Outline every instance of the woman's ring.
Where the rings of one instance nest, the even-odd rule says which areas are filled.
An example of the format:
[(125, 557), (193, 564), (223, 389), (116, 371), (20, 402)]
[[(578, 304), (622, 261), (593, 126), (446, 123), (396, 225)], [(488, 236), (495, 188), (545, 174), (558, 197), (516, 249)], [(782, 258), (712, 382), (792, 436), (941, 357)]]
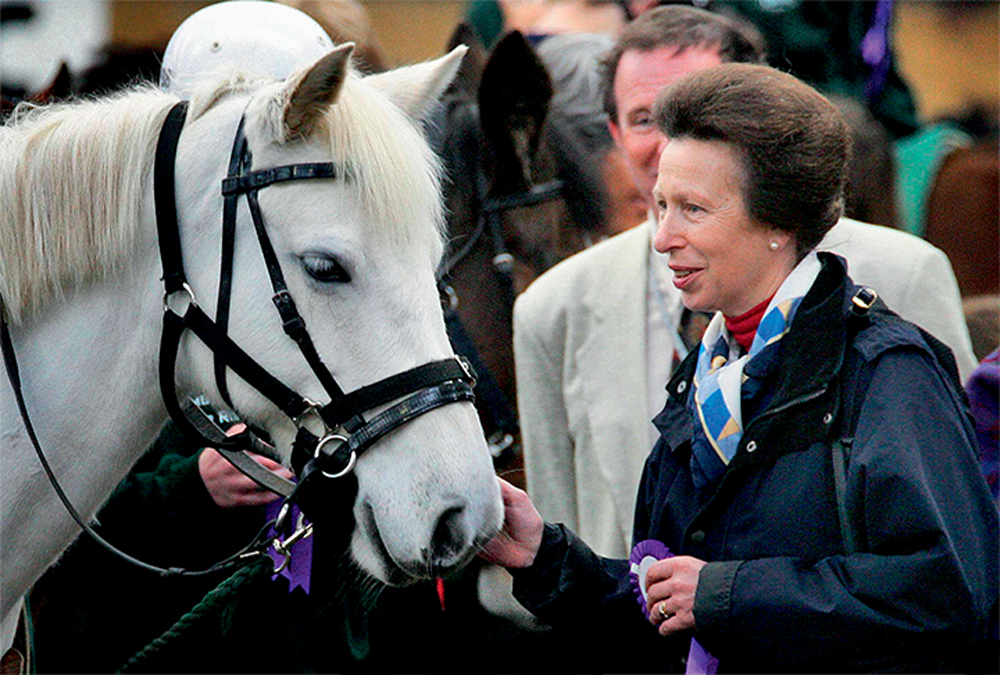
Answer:
[(669, 614), (665, 609), (665, 600), (659, 604), (658, 609), (659, 616), (663, 620), (667, 620), (671, 618), (673, 614)]

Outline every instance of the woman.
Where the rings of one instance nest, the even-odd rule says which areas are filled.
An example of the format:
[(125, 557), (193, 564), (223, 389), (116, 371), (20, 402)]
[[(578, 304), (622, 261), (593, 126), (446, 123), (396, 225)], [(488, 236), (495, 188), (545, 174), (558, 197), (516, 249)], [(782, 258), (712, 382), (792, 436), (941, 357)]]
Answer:
[(991, 633), (997, 595), (997, 515), (976, 462), (972, 427), (936, 340), (873, 302), (873, 294), (852, 284), (841, 258), (812, 250), (841, 215), (849, 147), (848, 129), (833, 105), (799, 80), (768, 67), (729, 63), (686, 77), (660, 96), (656, 123), (667, 136), (655, 192), (659, 224), (653, 246), (668, 257), (676, 285), (690, 309), (717, 311), (697, 352), (692, 352), (668, 384), (669, 402), (654, 422), (662, 435), (646, 463), (635, 512), (634, 541), (657, 540), (677, 555), (655, 562), (646, 573), (648, 615), (637, 608), (626, 561), (599, 558), (565, 527), (543, 523), (524, 493), (504, 484), (505, 532), (487, 545), (483, 556), (513, 570), (515, 596), (537, 616), (567, 634), (583, 668), (602, 670), (683, 671), (685, 657), (704, 647), (723, 671), (950, 670), (963, 666)]

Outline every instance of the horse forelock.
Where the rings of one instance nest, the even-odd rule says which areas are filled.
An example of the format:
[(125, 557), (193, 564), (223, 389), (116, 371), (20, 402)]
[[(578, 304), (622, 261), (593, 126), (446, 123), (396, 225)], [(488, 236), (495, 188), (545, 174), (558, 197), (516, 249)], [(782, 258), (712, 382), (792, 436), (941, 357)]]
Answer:
[[(342, 169), (343, 177), (357, 189), (365, 217), (378, 224), (379, 232), (403, 244), (428, 235), (421, 225), (432, 225), (431, 234), (440, 240), (443, 236), (444, 220), (440, 191), (443, 170), (438, 159), (414, 121), (352, 71), (348, 76), (334, 104), (329, 107), (312, 134), (328, 143), (333, 163)], [(282, 121), (283, 101), (266, 95), (257, 97), (247, 108), (248, 124), (252, 115), (272, 142), (283, 142)]]
[(77, 285), (99, 279), (124, 265), (133, 249), (142, 218), (143, 197), (152, 167), (158, 133), (169, 107), (178, 99), (157, 89), (142, 87), (107, 98), (35, 108), (17, 113), (0, 130), (0, 246), (0, 289), (11, 320), (17, 322)]

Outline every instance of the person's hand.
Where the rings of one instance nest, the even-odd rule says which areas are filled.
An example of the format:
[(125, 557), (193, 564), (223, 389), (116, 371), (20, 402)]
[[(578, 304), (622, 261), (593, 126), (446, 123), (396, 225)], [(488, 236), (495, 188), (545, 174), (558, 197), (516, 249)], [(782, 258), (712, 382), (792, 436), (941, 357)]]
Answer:
[(660, 635), (668, 635), (675, 632), (696, 627), (693, 609), (700, 571), (707, 562), (688, 556), (677, 556), (658, 561), (651, 566), (647, 573), (648, 612), (650, 622), (658, 626)]
[[(216, 450), (212, 448), (205, 448), (201, 453), (198, 460), (198, 467), (201, 478), (213, 500), (217, 505), (223, 508), (264, 505), (278, 499), (280, 496), (263, 487), (241, 472)], [(292, 479), (292, 473), (278, 462), (258, 455), (251, 455), (255, 460), (266, 468), (287, 478)], [(227, 435), (232, 435), (242, 430), (243, 424), (238, 424), (227, 431)]]
[(544, 522), (526, 493), (502, 479), (498, 478), (505, 512), (503, 530), (487, 544), (480, 553), (481, 557), (489, 562), (508, 568), (527, 568), (533, 563), (541, 544), (544, 526)]

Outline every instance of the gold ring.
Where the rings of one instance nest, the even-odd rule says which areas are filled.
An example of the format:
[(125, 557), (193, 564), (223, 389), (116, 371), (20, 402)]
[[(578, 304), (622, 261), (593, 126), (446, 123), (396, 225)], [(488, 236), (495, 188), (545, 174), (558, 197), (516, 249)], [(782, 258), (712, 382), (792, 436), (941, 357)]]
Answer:
[(668, 620), (672, 615), (666, 612), (665, 607), (665, 600), (658, 605), (658, 611), (659, 615), (662, 620)]

